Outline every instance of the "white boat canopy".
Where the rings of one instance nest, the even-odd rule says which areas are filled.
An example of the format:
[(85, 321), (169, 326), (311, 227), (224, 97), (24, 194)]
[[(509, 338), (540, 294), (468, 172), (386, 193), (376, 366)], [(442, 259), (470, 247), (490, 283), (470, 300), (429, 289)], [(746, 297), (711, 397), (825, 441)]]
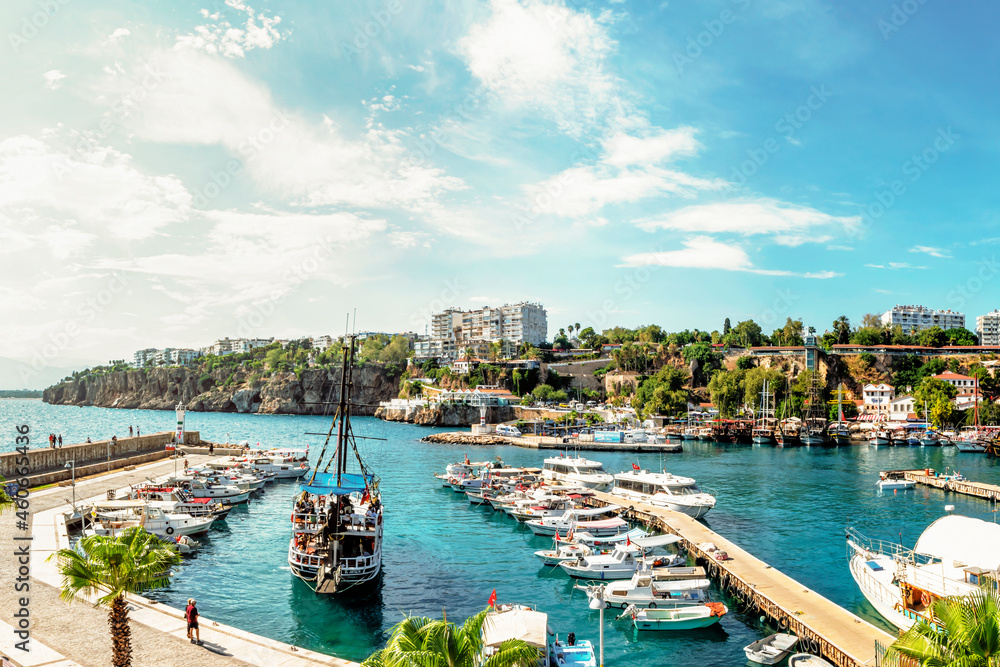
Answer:
[(649, 549), (669, 545), (681, 541), (681, 537), (674, 535), (653, 535), (655, 536), (643, 537), (629, 540), (634, 544), (644, 549)]
[(974, 518), (957, 515), (949, 515), (939, 519), (926, 528), (916, 543), (914, 550), (918, 553), (931, 555), (941, 558), (946, 569), (952, 569), (951, 576), (960, 579), (964, 578), (960, 571), (965, 567), (974, 566), (992, 570), (1000, 566), (1000, 525)]
[(598, 516), (604, 514), (621, 510), (623, 508), (618, 505), (609, 505), (604, 507), (585, 509), (575, 509), (570, 511), (576, 518), (585, 517)]
[(483, 638), (485, 646), (498, 647), (505, 641), (512, 639), (520, 639), (537, 648), (544, 649), (547, 645), (547, 614), (528, 609), (513, 609), (505, 611), (489, 613), (483, 627)]

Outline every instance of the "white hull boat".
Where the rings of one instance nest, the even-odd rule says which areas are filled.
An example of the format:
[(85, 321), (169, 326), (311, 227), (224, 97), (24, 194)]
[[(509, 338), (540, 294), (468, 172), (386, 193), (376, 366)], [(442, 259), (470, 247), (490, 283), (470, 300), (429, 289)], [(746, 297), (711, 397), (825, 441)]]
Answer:
[[(138, 526), (151, 533), (165, 539), (172, 539), (178, 536), (207, 533), (215, 519), (211, 516), (207, 517), (194, 517), (184, 514), (167, 514), (161, 509), (141, 500), (113, 500), (95, 503), (91, 514), (92, 526), (84, 529), (84, 534), (111, 536), (118, 535), (129, 528)], [(99, 517), (108, 512), (122, 518), (107, 519)]]
[(668, 473), (652, 473), (647, 470), (633, 470), (615, 475), (615, 484), (611, 494), (626, 501), (641, 502), (679, 512), (694, 518), (699, 518), (707, 514), (716, 505), (716, 498), (710, 494), (701, 491), (692, 478), (678, 477)]
[(542, 475), (544, 479), (554, 480), (599, 491), (606, 491), (613, 484), (613, 476), (605, 472), (601, 462), (580, 458), (555, 457), (545, 459), (543, 464)]
[(673, 567), (660, 569), (644, 568), (638, 570), (629, 581), (616, 581), (603, 585), (603, 593), (599, 592), (597, 586), (577, 586), (584, 589), (591, 600), (601, 596), (609, 606), (625, 609), (630, 606), (638, 608), (657, 608), (672, 602), (703, 603), (709, 601), (708, 593), (711, 583), (702, 567)]
[(798, 636), (786, 633), (776, 633), (752, 643), (744, 648), (748, 660), (763, 665), (775, 665), (791, 653), (798, 641)]
[(692, 605), (683, 603), (677, 603), (665, 608), (635, 610), (632, 613), (633, 624), (637, 630), (653, 630), (660, 631), (700, 629), (712, 626), (718, 623), (729, 610), (724, 604), (716, 602)]

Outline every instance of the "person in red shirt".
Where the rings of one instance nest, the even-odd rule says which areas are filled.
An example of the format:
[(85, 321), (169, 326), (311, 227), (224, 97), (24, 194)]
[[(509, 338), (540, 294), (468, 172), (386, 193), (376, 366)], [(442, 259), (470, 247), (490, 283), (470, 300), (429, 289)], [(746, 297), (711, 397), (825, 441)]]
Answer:
[[(187, 623), (187, 635), (191, 642), (201, 645), (200, 634), (198, 622), (199, 613), (196, 607), (196, 599), (189, 599), (185, 614)], [(191, 635), (193, 630), (194, 636)]]

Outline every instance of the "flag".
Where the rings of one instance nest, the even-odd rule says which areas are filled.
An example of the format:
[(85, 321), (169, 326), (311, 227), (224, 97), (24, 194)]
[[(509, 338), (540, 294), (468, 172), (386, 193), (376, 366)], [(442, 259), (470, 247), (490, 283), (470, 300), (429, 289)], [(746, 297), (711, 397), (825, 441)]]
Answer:
[(640, 470), (640, 466), (639, 465), (634, 463), (632, 466), (633, 470), (638, 471)]
[(627, 546), (631, 546), (631, 543), (629, 535), (627, 533), (626, 538), (626, 544)]
[(560, 540), (558, 528), (557, 528), (555, 532), (555, 540), (558, 541)]
[(495, 606), (497, 597), (496, 596), (496, 592), (495, 588), (494, 588), (488, 601), (488, 605), (489, 607), (493, 607)]

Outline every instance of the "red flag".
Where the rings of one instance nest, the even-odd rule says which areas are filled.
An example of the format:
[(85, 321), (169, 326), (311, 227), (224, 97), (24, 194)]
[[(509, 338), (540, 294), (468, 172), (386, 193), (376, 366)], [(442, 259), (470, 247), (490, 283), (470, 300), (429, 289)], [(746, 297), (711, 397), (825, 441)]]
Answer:
[(488, 605), (489, 607), (493, 607), (495, 606), (497, 597), (496, 596), (496, 592), (495, 588), (494, 588), (488, 601)]
[(555, 532), (555, 540), (558, 541), (559, 541), (560, 538), (559, 535), (558, 527)]
[(639, 465), (634, 463), (633, 465), (632, 463), (633, 470), (638, 471), (640, 470), (640, 466)]
[(629, 546), (631, 545), (630, 538), (628, 534), (626, 536), (626, 545)]

